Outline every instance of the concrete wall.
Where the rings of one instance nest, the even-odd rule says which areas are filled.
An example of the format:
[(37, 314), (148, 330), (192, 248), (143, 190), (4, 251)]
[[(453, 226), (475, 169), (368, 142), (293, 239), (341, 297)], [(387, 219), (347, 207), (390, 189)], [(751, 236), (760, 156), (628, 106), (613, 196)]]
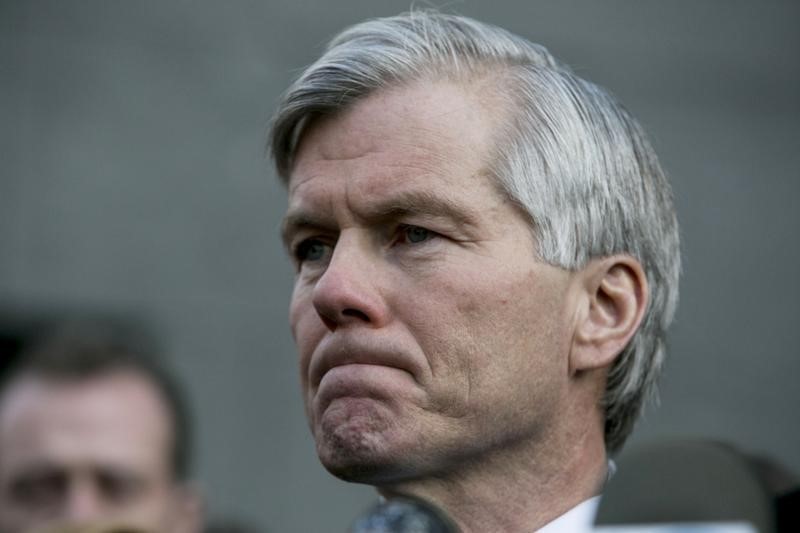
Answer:
[[(246, 517), (274, 532), (341, 531), (373, 497), (369, 489), (336, 481), (318, 465), (302, 413), (286, 312), (292, 276), (277, 235), (286, 197), (263, 154), (266, 125), (276, 98), (302, 66), (313, 60), (326, 40), (344, 26), (367, 17), (393, 14), (408, 9), (408, 1), (277, 2), (4, 0), (0, 10), (0, 307), (22, 309), (93, 309), (144, 316), (157, 325), (196, 405), (200, 423), (198, 477), (207, 491), (213, 513)], [(674, 182), (684, 244), (685, 276), (659, 410), (651, 410), (636, 439), (672, 434), (713, 436), (771, 455), (800, 472), (799, 386), (800, 366), (800, 238), (800, 60), (799, 2), (653, 1), (483, 2), (464, 0), (450, 9), (507, 27), (545, 45), (587, 77), (612, 89), (645, 123)]]

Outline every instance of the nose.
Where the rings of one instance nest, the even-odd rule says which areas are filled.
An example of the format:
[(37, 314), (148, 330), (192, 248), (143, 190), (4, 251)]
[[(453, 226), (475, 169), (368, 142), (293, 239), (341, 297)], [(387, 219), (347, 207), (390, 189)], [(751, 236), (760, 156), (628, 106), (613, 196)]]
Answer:
[(102, 499), (96, 487), (87, 479), (74, 480), (69, 489), (65, 505), (65, 519), (72, 524), (86, 524), (104, 518), (103, 514), (104, 512)]
[(389, 313), (383, 292), (381, 255), (371, 247), (365, 238), (357, 235), (346, 235), (344, 231), (340, 236), (326, 269), (314, 286), (312, 300), (315, 310), (327, 328), (333, 331), (340, 327), (362, 325), (377, 328), (385, 325), (389, 318)]

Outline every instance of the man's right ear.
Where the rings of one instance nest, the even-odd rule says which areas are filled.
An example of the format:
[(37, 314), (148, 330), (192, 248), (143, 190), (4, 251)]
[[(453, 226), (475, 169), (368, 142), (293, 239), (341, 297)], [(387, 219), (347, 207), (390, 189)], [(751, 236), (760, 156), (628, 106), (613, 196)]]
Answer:
[(605, 367), (609, 367), (625, 347), (639, 327), (648, 303), (648, 285), (644, 271), (639, 261), (628, 255), (616, 255), (590, 261), (581, 273), (584, 293), (583, 303), (579, 311), (570, 358), (570, 371), (577, 372)]

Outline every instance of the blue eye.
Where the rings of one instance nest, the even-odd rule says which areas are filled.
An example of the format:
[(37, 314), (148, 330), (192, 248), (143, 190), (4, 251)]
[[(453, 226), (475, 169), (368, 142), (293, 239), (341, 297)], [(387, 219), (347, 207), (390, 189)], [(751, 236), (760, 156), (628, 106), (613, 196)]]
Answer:
[(407, 226), (404, 230), (405, 235), (408, 242), (413, 243), (418, 243), (423, 242), (429, 239), (431, 235), (430, 231), (424, 228), (417, 226)]
[(327, 252), (327, 245), (318, 240), (312, 239), (304, 240), (296, 247), (294, 255), (299, 262), (310, 261), (318, 261), (323, 259)]

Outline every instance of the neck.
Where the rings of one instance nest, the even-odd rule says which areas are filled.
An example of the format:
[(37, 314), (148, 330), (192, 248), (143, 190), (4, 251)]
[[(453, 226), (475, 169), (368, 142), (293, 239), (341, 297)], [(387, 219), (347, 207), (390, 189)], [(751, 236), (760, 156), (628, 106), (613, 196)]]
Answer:
[(379, 487), (379, 493), (388, 498), (404, 494), (418, 497), (436, 504), (459, 525), (462, 533), (474, 533), (490, 531), (502, 531), (510, 533), (529, 533), (543, 526), (581, 502), (599, 493), (606, 478), (607, 462), (601, 429), (594, 424), (588, 424), (577, 431), (570, 431), (542, 447), (542, 442), (521, 444), (491, 453), (454, 471)]

